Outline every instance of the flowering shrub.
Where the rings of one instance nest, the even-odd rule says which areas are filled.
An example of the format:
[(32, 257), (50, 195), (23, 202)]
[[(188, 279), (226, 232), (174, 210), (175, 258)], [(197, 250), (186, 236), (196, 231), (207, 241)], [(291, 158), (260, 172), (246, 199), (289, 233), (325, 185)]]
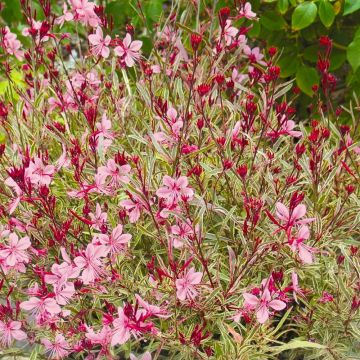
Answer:
[[(233, 26), (234, 18), (257, 19), (248, 2), (236, 9), (222, 8), (217, 17), (190, 29), (185, 21), (195, 13), (173, 13), (159, 30), (150, 59), (141, 56), (142, 43), (132, 28), (113, 38), (108, 33), (111, 26), (102, 9), (88, 0), (64, 2), (62, 14), (55, 14), (48, 1), (41, 1), (45, 20), (38, 21), (27, 0), (21, 2), (29, 26), (22, 31), (29, 43), (26, 47), (8, 27), (1, 32), (2, 58), (7, 81), (0, 108), (3, 142), (0, 146), (1, 207), (0, 250), (1, 287), (0, 342), (4, 354), (57, 359), (207, 359), (304, 358), (355, 359), (360, 345), (359, 323), (360, 289), (359, 241), (360, 207), (359, 196), (360, 160), (358, 103), (334, 110), (330, 102), (335, 80), (329, 71), (332, 42), (326, 37), (320, 38), (318, 66), (321, 86), (313, 86), (314, 96), (309, 118), (297, 122), (294, 101), (299, 90), (279, 80), (278, 53), (274, 47), (265, 51), (250, 43), (246, 35), (250, 28)], [(72, 35), (61, 31), (67, 23), (75, 23)], [(17, 70), (25, 75), (20, 80), (13, 75)], [(349, 120), (341, 126), (340, 115)]]

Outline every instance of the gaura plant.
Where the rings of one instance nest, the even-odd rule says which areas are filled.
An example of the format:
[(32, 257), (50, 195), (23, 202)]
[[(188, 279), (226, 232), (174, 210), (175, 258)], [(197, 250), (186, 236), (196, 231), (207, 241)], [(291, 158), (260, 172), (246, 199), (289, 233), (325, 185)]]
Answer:
[[(294, 104), (299, 91), (291, 82), (281, 82), (277, 48), (260, 49), (247, 38), (248, 27), (235, 27), (235, 19), (258, 20), (249, 2), (215, 12), (209, 9), (209, 18), (188, 27), (197, 12), (181, 12), (174, 1), (170, 15), (157, 29), (156, 42), (149, 58), (142, 56), (142, 43), (131, 25), (112, 37), (112, 25), (101, 7), (87, 0), (63, 2), (63, 12), (55, 14), (49, 1), (40, 1), (45, 20), (38, 20), (29, 0), (20, 1), (28, 25), (23, 31), (24, 42), (8, 27), (1, 30), (2, 63), (6, 78), (1, 100), (0, 193), (0, 267), (1, 271), (0, 340), (3, 355), (10, 357), (26, 356), (35, 359), (356, 359), (360, 348), (359, 184), (360, 175), (359, 106), (356, 98), (348, 106), (333, 108), (331, 97), (337, 79), (329, 72), (332, 40), (323, 36), (319, 42), (318, 70), (321, 84), (312, 86), (315, 94), (306, 119), (297, 119)], [(68, 23), (75, 25), (73, 34), (62, 31)]]

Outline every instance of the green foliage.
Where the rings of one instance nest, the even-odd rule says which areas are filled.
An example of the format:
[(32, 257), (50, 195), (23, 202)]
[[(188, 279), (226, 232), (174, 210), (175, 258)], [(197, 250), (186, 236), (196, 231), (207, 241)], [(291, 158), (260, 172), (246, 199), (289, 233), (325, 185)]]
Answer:
[(307, 27), (313, 23), (316, 17), (317, 13), (317, 7), (315, 3), (307, 1), (297, 6), (294, 11), (292, 15), (292, 28), (295, 30), (299, 30), (303, 29)]
[(327, 0), (322, 0), (320, 1), (319, 10), (319, 15), (320, 19), (324, 26), (328, 28), (332, 25), (335, 18), (335, 11), (333, 7), (329, 1)]
[(296, 75), (296, 80), (299, 87), (304, 93), (310, 96), (313, 94), (312, 86), (314, 85), (318, 85), (319, 81), (319, 76), (317, 72), (314, 68), (306, 66), (302, 66), (298, 68)]
[(9, 0), (4, 0), (4, 4), (5, 8), (4, 9), (1, 13), (2, 18), (4, 19), (7, 24), (12, 24), (10, 23), (21, 21), (22, 19), (22, 15), (19, 1)]
[(354, 70), (355, 71), (359, 68), (360, 64), (360, 27), (357, 32), (356, 32), (353, 40), (349, 45), (347, 49), (347, 58), (349, 62)]
[(345, 0), (344, 9), (344, 15), (347, 15), (352, 13), (360, 9), (360, 0)]
[[(254, 41), (261, 40), (266, 42), (268, 46), (276, 46), (282, 53), (279, 63), (282, 77), (287, 78), (296, 75), (297, 86), (308, 96), (312, 96), (311, 85), (311, 79), (316, 83), (318, 79), (315, 75), (320, 36), (327, 35), (333, 40), (333, 50), (330, 71), (334, 72), (337, 79), (337, 91), (344, 97), (349, 97), (354, 91), (359, 94), (360, 77), (359, 73), (360, 63), (360, 41), (359, 37), (360, 21), (360, 0), (309, 0), (305, 1), (295, 0), (282, 0), (264, 1), (256, 0), (251, 2), (253, 8), (260, 20), (250, 34)], [(308, 104), (308, 99), (302, 97), (300, 106)], [(312, 78), (305, 79), (310, 74)]]

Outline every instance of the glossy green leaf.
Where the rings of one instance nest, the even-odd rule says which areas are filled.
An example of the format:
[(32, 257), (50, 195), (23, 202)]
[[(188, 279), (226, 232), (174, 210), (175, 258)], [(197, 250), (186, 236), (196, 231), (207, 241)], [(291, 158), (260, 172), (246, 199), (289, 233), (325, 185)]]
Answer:
[(354, 72), (360, 67), (360, 36), (356, 36), (352, 42), (349, 45), (347, 49), (347, 58)]
[(347, 15), (352, 13), (360, 9), (360, 0), (345, 0), (344, 7), (344, 15)]
[(281, 14), (285, 14), (288, 10), (289, 5), (289, 1), (287, 0), (279, 0), (278, 3), (278, 8)]
[(12, 0), (5, 0), (5, 7), (3, 11), (1, 13), (2, 18), (8, 23), (18, 22), (19, 21), (23, 19), (23, 15), (22, 14), (20, 5), (20, 1)]
[(161, 0), (152, 0), (148, 2), (145, 7), (145, 13), (148, 18), (155, 22), (159, 21), (163, 8), (162, 10), (163, 1)]
[(303, 92), (309, 96), (313, 95), (312, 85), (318, 85), (319, 83), (319, 75), (315, 69), (311, 67), (305, 66), (300, 66), (297, 71), (296, 75), (296, 79), (297, 85), (302, 91)]
[(329, 27), (332, 25), (335, 18), (335, 12), (333, 7), (329, 1), (327, 0), (323, 0), (320, 2), (319, 9), (319, 16), (321, 21), (325, 27)]
[(300, 62), (296, 55), (297, 54), (288, 54), (282, 56), (279, 61), (278, 64), (280, 66), (281, 72), (281, 77), (285, 78), (290, 76), (296, 73), (298, 68), (300, 64)]
[(346, 51), (337, 49), (336, 48), (332, 50), (332, 51), (330, 59), (330, 71), (332, 71), (336, 70), (342, 66), (346, 60)]
[(316, 63), (318, 55), (319, 47), (318, 45), (313, 45), (306, 47), (303, 52), (303, 57), (304, 59), (313, 63)]
[(317, 13), (317, 8), (316, 4), (312, 2), (306, 1), (296, 7), (292, 15), (292, 28), (295, 30), (299, 30), (303, 29), (307, 27), (313, 23), (316, 17)]
[(261, 24), (262, 25), (267, 29), (272, 31), (276, 31), (284, 29), (286, 26), (286, 22), (284, 18), (274, 11), (268, 11), (263, 14), (260, 20)]

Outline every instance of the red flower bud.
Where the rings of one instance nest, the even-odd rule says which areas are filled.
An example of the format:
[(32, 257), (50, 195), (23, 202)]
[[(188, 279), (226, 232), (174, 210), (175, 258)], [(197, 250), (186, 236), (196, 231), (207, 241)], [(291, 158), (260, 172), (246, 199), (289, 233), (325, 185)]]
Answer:
[(204, 123), (205, 123), (203, 118), (199, 119), (198, 118), (197, 125), (198, 129), (200, 130), (204, 127)]
[(321, 36), (319, 40), (320, 45), (323, 46), (328, 47), (328, 48), (332, 46), (332, 40), (327, 36)]
[(201, 97), (202, 97), (208, 94), (211, 89), (211, 85), (207, 84), (200, 84), (197, 89), (198, 92)]
[(233, 164), (233, 162), (231, 160), (225, 159), (223, 163), (224, 170), (228, 170), (232, 168)]
[(295, 148), (296, 153), (297, 157), (301, 157), (304, 153), (306, 150), (306, 148), (304, 144), (297, 144)]
[(230, 8), (228, 7), (224, 7), (219, 10), (219, 19), (220, 27), (223, 28), (224, 28), (226, 24), (226, 20), (229, 18), (230, 14)]
[(218, 82), (216, 83), (220, 85), (224, 83), (225, 79), (224, 75), (220, 74), (217, 74), (215, 77), (215, 81)]
[(278, 50), (276, 47), (270, 47), (268, 50), (268, 52), (271, 58), (272, 56), (273, 58), (274, 54), (275, 56)]
[(248, 169), (247, 170), (247, 165), (245, 164), (240, 166), (236, 169), (237, 174), (242, 178), (244, 179), (246, 177)]
[(191, 45), (194, 51), (197, 51), (200, 44), (201, 44), (202, 40), (202, 36), (198, 34), (194, 33), (192, 33), (190, 37), (190, 39)]

